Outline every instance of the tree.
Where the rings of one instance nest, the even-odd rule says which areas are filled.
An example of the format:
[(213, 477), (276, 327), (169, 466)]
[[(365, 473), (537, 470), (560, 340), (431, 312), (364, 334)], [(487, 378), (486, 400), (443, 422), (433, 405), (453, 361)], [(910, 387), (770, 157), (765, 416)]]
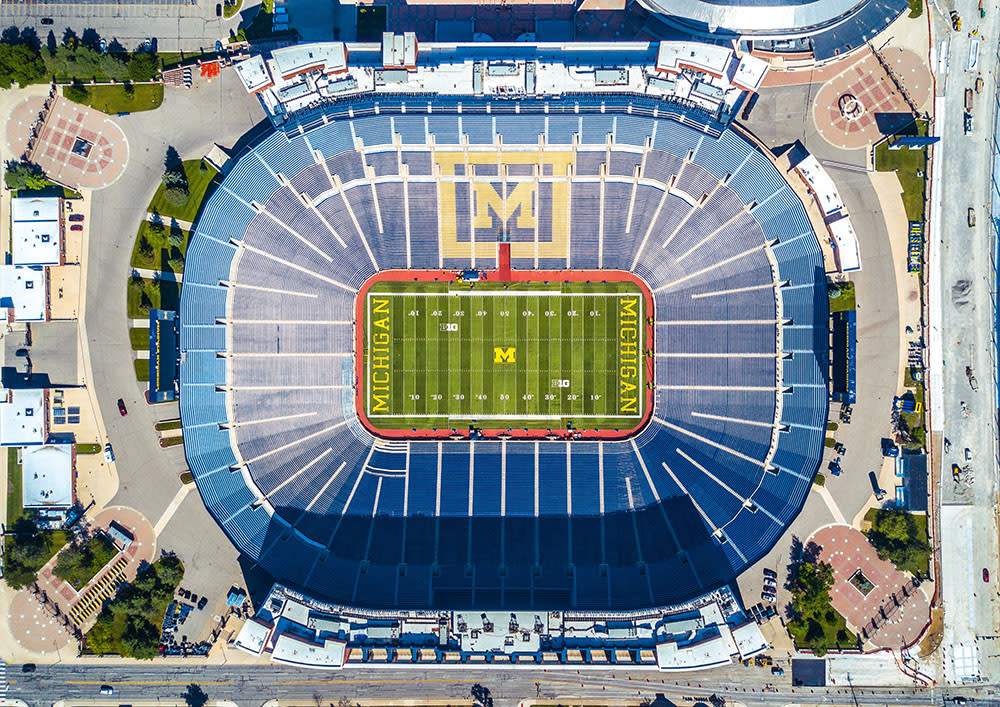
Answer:
[(47, 37), (46, 44), (47, 50), (50, 56), (55, 56), (58, 46), (56, 38), (53, 31), (50, 30)]
[(125, 627), (121, 642), (123, 654), (129, 657), (144, 659), (152, 659), (158, 655), (158, 650), (160, 630), (142, 615), (128, 615), (125, 621)]
[(27, 162), (7, 162), (4, 178), (7, 188), (21, 190), (19, 189), (38, 190), (43, 189), (51, 185), (44, 172), (38, 165)]
[(23, 88), (29, 84), (41, 81), (45, 75), (45, 66), (38, 50), (25, 43), (1, 43), (0, 48), (0, 88), (8, 88), (12, 82), (17, 82), (19, 86)]
[(185, 204), (188, 200), (190, 196), (189, 188), (187, 179), (182, 169), (168, 169), (162, 176), (162, 180), (165, 186), (164, 197), (169, 203), (179, 206)]
[(182, 271), (184, 266), (184, 260), (183, 256), (179, 256), (175, 257), (170, 257), (168, 260), (168, 267), (172, 272), (176, 273)]
[(138, 243), (138, 253), (143, 259), (148, 260), (154, 256), (154, 249), (152, 245), (149, 241), (145, 233), (140, 236)]
[(162, 217), (156, 209), (152, 209), (149, 221), (149, 229), (155, 234), (162, 234), (165, 229)]
[(925, 537), (921, 537), (921, 533), (913, 516), (906, 511), (895, 509), (880, 509), (875, 512), (870, 529), (865, 534), (881, 559), (890, 561), (899, 568), (913, 562), (924, 566), (930, 547)]
[(158, 57), (153, 53), (139, 50), (133, 53), (130, 58), (128, 64), (128, 76), (132, 81), (141, 82), (153, 80), (158, 72)]
[(168, 241), (171, 246), (178, 249), (185, 241), (185, 235), (178, 222), (172, 218), (171, 221), (168, 236)]
[(829, 563), (819, 562), (814, 564), (810, 563), (804, 564), (799, 568), (797, 577), (793, 589), (793, 607), (799, 614), (814, 613), (820, 613), (830, 605), (831, 599), (829, 593), (834, 581), (832, 567)]
[(185, 704), (189, 707), (204, 707), (208, 700), (208, 697), (199, 685), (195, 684), (189, 684), (184, 695)]

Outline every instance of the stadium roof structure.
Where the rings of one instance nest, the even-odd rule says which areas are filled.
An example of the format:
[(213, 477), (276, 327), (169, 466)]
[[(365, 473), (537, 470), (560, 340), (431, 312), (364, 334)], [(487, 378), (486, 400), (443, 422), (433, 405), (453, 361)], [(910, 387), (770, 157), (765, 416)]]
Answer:
[[(736, 130), (697, 122), (683, 107), (644, 96), (601, 94), (543, 100), (381, 96), (336, 104), (310, 123), (268, 135), (233, 162), (205, 207), (189, 246), (180, 306), (180, 405), (187, 459), (208, 509), (242, 553), (285, 584), (341, 604), (384, 608), (575, 609), (620, 610), (680, 603), (726, 584), (771, 549), (803, 505), (822, 453), (828, 401), (828, 305), (821, 249), (800, 200), (764, 150)], [(655, 297), (656, 400), (652, 420), (638, 435), (620, 442), (388, 441), (375, 438), (358, 423), (354, 403), (353, 317), (356, 293), (371, 275), (392, 268), (469, 268), (471, 239), (496, 242), (499, 216), (485, 229), (472, 225), (469, 187), (442, 189), (440, 161), (450, 150), (495, 164), (516, 158), (521, 167), (476, 173), (500, 194), (516, 183), (537, 191), (537, 230), (513, 233), (511, 266), (516, 269), (619, 269), (641, 276)], [(568, 160), (574, 168), (560, 177), (547, 165), (554, 159)], [(568, 182), (565, 201), (554, 202), (552, 183)], [(493, 269), (497, 257), (476, 255), (474, 268)], [(472, 172), (447, 176), (451, 184), (469, 184)], [(524, 170), (525, 152), (538, 166)]]
[[(699, 36), (718, 38), (746, 38), (779, 40), (773, 49), (777, 51), (810, 49), (818, 60), (830, 59), (861, 46), (887, 27), (908, 8), (907, 0), (638, 0), (642, 5), (666, 22)], [(787, 49), (781, 46), (780, 41), (788, 42)], [(805, 42), (796, 43), (795, 38)]]
[(747, 54), (740, 56), (728, 47), (692, 42), (641, 42), (557, 44), (553, 43), (469, 44), (425, 43), (418, 47), (413, 35), (385, 33), (382, 43), (315, 43), (275, 49), (269, 58), (259, 54), (234, 66), (247, 91), (256, 94), (275, 126), (295, 126), (314, 118), (321, 119), (335, 104), (361, 97), (406, 93), (436, 97), (556, 97), (581, 93), (606, 94), (634, 93), (681, 105), (691, 112), (699, 111), (722, 123), (728, 123), (741, 101), (761, 86), (768, 69), (767, 61)]

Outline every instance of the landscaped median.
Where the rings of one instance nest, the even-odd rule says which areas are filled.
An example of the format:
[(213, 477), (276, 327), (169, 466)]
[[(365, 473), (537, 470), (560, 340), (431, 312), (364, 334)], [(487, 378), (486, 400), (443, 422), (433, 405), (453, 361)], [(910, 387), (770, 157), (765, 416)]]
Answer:
[(56, 576), (71, 585), (75, 590), (79, 591), (119, 553), (108, 538), (102, 534), (97, 534), (87, 540), (68, 546), (59, 553), (53, 572)]
[(111, 115), (154, 110), (163, 103), (164, 90), (163, 84), (158, 82), (137, 84), (126, 83), (89, 85), (74, 84), (64, 89), (64, 98)]
[[(193, 224), (197, 219), (205, 202), (211, 195), (218, 183), (219, 172), (204, 159), (181, 161), (173, 149), (169, 147), (165, 161), (168, 165), (147, 210), (147, 214), (138, 227), (131, 258), (132, 273), (127, 288), (127, 313), (130, 320), (147, 319), (151, 309), (178, 310), (184, 262)], [(135, 352), (149, 350), (149, 327), (137, 326), (129, 329), (130, 347)], [(149, 360), (136, 357), (134, 363), (136, 377), (141, 383), (149, 380)]]

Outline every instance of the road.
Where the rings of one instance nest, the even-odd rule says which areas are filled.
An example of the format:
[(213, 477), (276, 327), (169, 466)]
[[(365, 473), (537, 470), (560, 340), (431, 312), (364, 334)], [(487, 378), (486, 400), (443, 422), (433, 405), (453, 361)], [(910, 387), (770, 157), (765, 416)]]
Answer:
[[(179, 474), (187, 468), (182, 446), (160, 449), (154, 421), (178, 417), (177, 403), (146, 405), (143, 396), (144, 385), (136, 382), (128, 340), (125, 285), (132, 270), (129, 263), (137, 229), (145, 216), (145, 209), (158, 186), (168, 145), (174, 148), (183, 159), (198, 159), (209, 151), (213, 142), (228, 148), (264, 118), (255, 98), (248, 96), (234, 72), (228, 69), (212, 82), (196, 81), (194, 89), (188, 90), (167, 86), (164, 104), (158, 110), (115, 117), (128, 138), (130, 159), (122, 179), (92, 195), (85, 324), (93, 371), (92, 384), (117, 457), (116, 466), (121, 485), (111, 504), (132, 507), (155, 525), (181, 487)], [(185, 578), (183, 586), (214, 603), (241, 577), (235, 549), (208, 513), (198, 493), (188, 493), (157, 540), (157, 550), (174, 551), (185, 560)], [(117, 398), (123, 398), (130, 414), (121, 418), (116, 407)], [(187, 627), (193, 638), (197, 625)], [(211, 609), (195, 616), (200, 621)]]
[[(0, 5), (0, 22), (4, 28), (12, 25), (22, 28), (29, 27), (34, 29), (43, 42), (51, 30), (59, 41), (68, 28), (80, 35), (87, 29), (94, 29), (109, 42), (116, 41), (130, 51), (141, 45), (146, 38), (155, 38), (159, 52), (213, 50), (216, 40), (225, 40), (244, 18), (253, 18), (260, 0), (245, 0), (240, 14), (228, 19), (216, 16), (216, 0), (125, 0), (121, 2), (64, 2), (48, 2), (36, 0), (4, 1)], [(52, 24), (42, 25), (42, 18), (52, 19)]]
[[(986, 18), (979, 19), (976, 0), (955, 0), (954, 6), (963, 19), (963, 31), (954, 32), (940, 13), (935, 13), (934, 38), (937, 87), (935, 132), (942, 140), (934, 149), (931, 200), (929, 298), (930, 302), (931, 426), (940, 450), (946, 437), (951, 447), (941, 457), (940, 517), (941, 585), (945, 619), (943, 651), (945, 680), (952, 682), (982, 678), (994, 681), (1000, 674), (999, 649), (981, 634), (992, 634), (997, 623), (998, 542), (996, 515), (997, 471), (996, 387), (992, 384), (995, 361), (992, 260), (994, 237), (990, 224), (989, 197), (997, 63), (996, 43), (1000, 33), (1000, 10), (995, 1), (986, 3)], [(963, 133), (965, 90), (973, 86), (977, 73), (968, 71), (970, 46), (982, 37), (978, 68), (986, 86), (974, 99), (975, 131), (970, 137)], [(964, 465), (965, 449), (969, 448), (974, 479), (971, 489), (957, 486), (952, 479), (952, 464)], [(979, 381), (978, 391), (973, 391), (966, 376), (966, 366), (972, 366)], [(978, 227), (968, 227), (967, 211), (971, 206), (978, 214)], [(942, 67), (942, 42), (947, 42), (947, 66)], [(983, 568), (991, 570), (990, 582), (983, 583)], [(970, 413), (963, 417), (963, 403)]]
[[(570, 696), (575, 703), (652, 699), (659, 693), (679, 704), (685, 695), (704, 699), (713, 694), (725, 694), (730, 701), (773, 707), (794, 703), (806, 704), (905, 705), (943, 705), (946, 694), (938, 689), (875, 689), (859, 686), (836, 686), (832, 688), (791, 688), (789, 676), (774, 679), (766, 669), (737, 666), (708, 673), (667, 676), (655, 671), (589, 670), (476, 670), (467, 665), (454, 669), (437, 667), (428, 669), (354, 668), (339, 672), (314, 671), (274, 666), (56, 665), (39, 666), (36, 673), (24, 675), (13, 665), (8, 672), (10, 682), (7, 697), (24, 700), (33, 707), (41, 707), (61, 699), (95, 698), (102, 683), (114, 685), (116, 702), (179, 697), (190, 683), (198, 683), (211, 700), (233, 700), (242, 707), (256, 707), (269, 699), (302, 700), (304, 704), (336, 704), (343, 699), (419, 699), (443, 703), (469, 697), (472, 685), (478, 683), (488, 688), (498, 707), (529, 699), (559, 700)], [(947, 693), (977, 698), (976, 705), (990, 704), (984, 691), (965, 689)], [(773, 679), (775, 691), (761, 691)]]

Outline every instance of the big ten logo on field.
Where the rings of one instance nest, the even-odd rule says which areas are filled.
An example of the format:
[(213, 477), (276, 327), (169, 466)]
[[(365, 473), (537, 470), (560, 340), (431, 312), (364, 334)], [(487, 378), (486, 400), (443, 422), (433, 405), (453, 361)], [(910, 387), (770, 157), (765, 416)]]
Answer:
[(574, 156), (572, 151), (550, 151), (546, 150), (514, 151), (492, 149), (484, 151), (434, 151), (434, 160), (439, 168), (440, 199), (439, 204), (439, 235), (444, 257), (468, 257), (474, 248), (475, 257), (495, 258), (497, 235), (503, 230), (510, 235), (512, 257), (528, 258), (539, 257), (566, 258), (569, 227), (570, 179)]
[(369, 405), (371, 413), (389, 413), (390, 390), (391, 340), (391, 316), (389, 299), (375, 297), (370, 300), (370, 379)]
[(494, 347), (494, 362), (499, 364), (506, 363), (515, 363), (515, 347)]

